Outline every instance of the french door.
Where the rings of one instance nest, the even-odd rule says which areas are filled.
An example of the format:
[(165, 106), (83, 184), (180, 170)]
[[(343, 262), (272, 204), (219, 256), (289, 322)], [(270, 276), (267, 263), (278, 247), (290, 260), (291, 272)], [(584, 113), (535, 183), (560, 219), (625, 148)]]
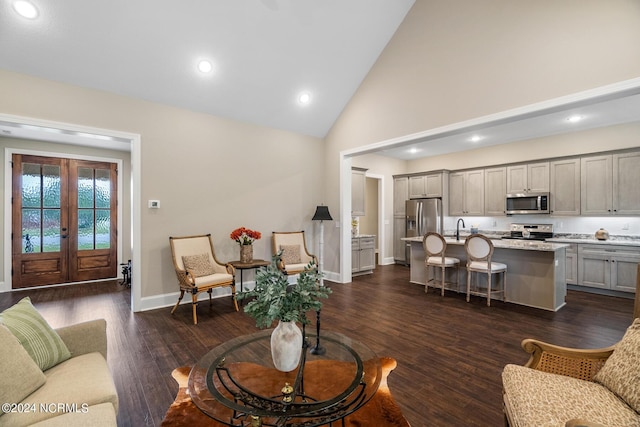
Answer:
[(114, 163), (13, 154), (12, 179), (12, 288), (19, 288), (91, 280), (113, 278), (117, 277), (117, 169)]

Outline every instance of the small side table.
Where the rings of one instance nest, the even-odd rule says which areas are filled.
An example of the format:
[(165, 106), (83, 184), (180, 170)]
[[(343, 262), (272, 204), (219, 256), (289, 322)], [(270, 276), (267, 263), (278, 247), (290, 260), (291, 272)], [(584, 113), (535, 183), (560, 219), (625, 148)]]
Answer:
[(241, 292), (243, 292), (243, 270), (256, 269), (261, 267), (265, 267), (271, 264), (269, 261), (259, 259), (255, 259), (250, 262), (242, 262), (238, 260), (230, 261), (229, 264), (233, 265), (236, 269), (240, 270), (240, 282)]

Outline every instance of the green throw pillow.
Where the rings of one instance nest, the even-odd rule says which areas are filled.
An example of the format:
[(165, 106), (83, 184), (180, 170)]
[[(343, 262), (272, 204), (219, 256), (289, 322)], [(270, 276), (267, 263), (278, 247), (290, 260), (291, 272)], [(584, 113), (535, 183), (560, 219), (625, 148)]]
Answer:
[(29, 297), (26, 297), (13, 306), (0, 313), (0, 323), (4, 324), (18, 340), (27, 352), (40, 368), (44, 371), (70, 358), (71, 355), (67, 347), (60, 337), (37, 311), (32, 305)]
[[(14, 335), (5, 327), (0, 325), (0, 365), (0, 403), (18, 403), (28, 396), (45, 383), (46, 377), (22, 346)], [(3, 408), (0, 415), (2, 415), (6, 408)]]

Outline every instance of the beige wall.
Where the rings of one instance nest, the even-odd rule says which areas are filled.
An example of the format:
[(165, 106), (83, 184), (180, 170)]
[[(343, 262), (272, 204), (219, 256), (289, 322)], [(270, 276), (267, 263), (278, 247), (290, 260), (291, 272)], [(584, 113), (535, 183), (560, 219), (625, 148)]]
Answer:
[[(339, 206), (340, 171), (339, 152), (346, 150), (571, 94), (640, 76), (640, 52), (631, 40), (640, 40), (640, 2), (633, 0), (548, 0), (532, 2), (505, 0), (418, 0), (327, 136), (325, 155), (327, 166), (327, 203)], [(334, 227), (325, 237), (328, 247), (339, 247), (339, 234)], [(338, 259), (335, 264), (327, 263), (324, 269), (338, 271)]]
[[(132, 195), (142, 200), (141, 226), (141, 248), (142, 265), (138, 267), (142, 275), (141, 294), (144, 299), (175, 292), (177, 284), (171, 261), (168, 237), (174, 235), (212, 233), (217, 256), (224, 261), (238, 259), (238, 247), (229, 237), (230, 231), (242, 225), (262, 232), (264, 237), (255, 244), (255, 256), (269, 259), (270, 255), (270, 236), (272, 231), (305, 229), (310, 238), (309, 245), (316, 246), (316, 228), (311, 220), (316, 205), (322, 203), (324, 169), (322, 140), (143, 101), (40, 79), (0, 70), (0, 113), (141, 134), (141, 155), (142, 193)], [(161, 200), (161, 210), (151, 210), (146, 208), (148, 198)]]
[[(367, 177), (365, 181), (365, 216), (360, 217), (359, 229), (361, 234), (371, 234), (377, 236), (378, 232), (378, 184), (379, 180), (376, 178), (371, 178)], [(376, 249), (378, 248), (376, 238)]]

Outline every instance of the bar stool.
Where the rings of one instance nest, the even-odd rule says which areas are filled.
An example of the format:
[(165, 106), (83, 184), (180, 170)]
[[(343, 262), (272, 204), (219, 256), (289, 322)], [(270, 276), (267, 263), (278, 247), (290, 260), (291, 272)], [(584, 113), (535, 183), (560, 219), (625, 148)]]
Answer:
[[(486, 294), (487, 300), (487, 306), (490, 306), (491, 296), (493, 294), (502, 293), (504, 302), (506, 299), (506, 277), (507, 265), (502, 263), (491, 261), (494, 250), (493, 242), (483, 235), (477, 234), (468, 237), (465, 242), (465, 251), (467, 255), (467, 302), (470, 302), (471, 286), (471, 276), (473, 272), (487, 274), (487, 290)], [(503, 273), (502, 289), (493, 290), (492, 283), (492, 275), (495, 273)], [(475, 295), (485, 295), (476, 288)]]
[(448, 257), (445, 256), (446, 246), (446, 242), (442, 235), (434, 232), (429, 232), (424, 235), (423, 240), (423, 245), (425, 253), (426, 253), (425, 262), (427, 277), (425, 284), (425, 294), (428, 290), (428, 286), (430, 281), (429, 276), (429, 268), (434, 267), (434, 275), (433, 280), (435, 285), (435, 268), (441, 268), (441, 295), (444, 296), (445, 286), (445, 269), (455, 267), (457, 272), (456, 287), (459, 287), (459, 265), (460, 261), (458, 258)]

